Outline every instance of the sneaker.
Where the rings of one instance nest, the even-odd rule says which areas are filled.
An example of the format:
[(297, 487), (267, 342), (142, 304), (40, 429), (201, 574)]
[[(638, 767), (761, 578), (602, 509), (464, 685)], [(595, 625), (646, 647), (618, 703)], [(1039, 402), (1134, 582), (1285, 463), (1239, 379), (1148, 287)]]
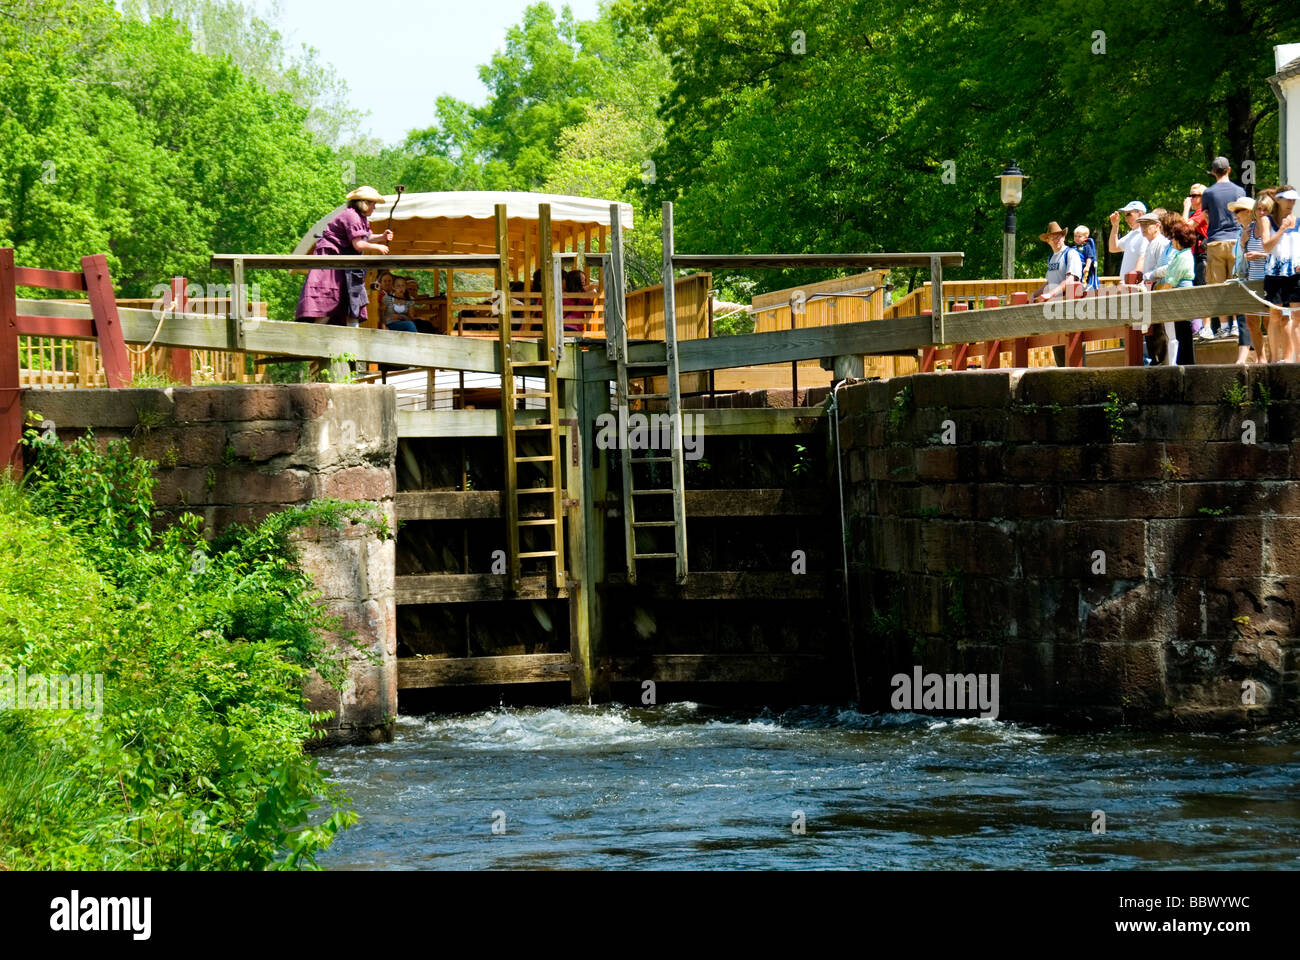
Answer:
[(1219, 339), (1238, 339), (1238, 329), (1236, 321), (1221, 327)]
[(1211, 341), (1217, 338), (1207, 322), (1196, 334), (1195, 337), (1196, 340), (1205, 341)]

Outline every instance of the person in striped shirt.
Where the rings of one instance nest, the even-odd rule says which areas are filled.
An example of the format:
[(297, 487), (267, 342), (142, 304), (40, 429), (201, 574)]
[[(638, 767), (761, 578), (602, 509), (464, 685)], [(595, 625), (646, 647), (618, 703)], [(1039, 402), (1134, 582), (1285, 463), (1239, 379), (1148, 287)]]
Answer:
[[(1265, 263), (1266, 255), (1263, 251), (1255, 211), (1256, 204), (1254, 199), (1245, 195), (1228, 203), (1227, 208), (1235, 217), (1241, 228), (1233, 247), (1234, 273), (1237, 278), (1252, 281), (1262, 280), (1265, 274)], [(1256, 355), (1256, 362), (1267, 362), (1266, 348), (1262, 333), (1263, 315), (1253, 314), (1237, 317), (1239, 351), (1236, 363), (1240, 366), (1248, 361), (1250, 351), (1253, 345)]]

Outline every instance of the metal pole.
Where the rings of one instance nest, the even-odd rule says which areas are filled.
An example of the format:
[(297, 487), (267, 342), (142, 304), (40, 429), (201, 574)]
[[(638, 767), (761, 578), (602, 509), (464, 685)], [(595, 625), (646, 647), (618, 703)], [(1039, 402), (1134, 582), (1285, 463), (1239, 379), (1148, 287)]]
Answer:
[(1016, 226), (1016, 220), (1015, 205), (1007, 205), (1006, 218), (1004, 228), (1003, 262), (1002, 267), (1002, 276), (1005, 281), (1014, 279), (1015, 240)]

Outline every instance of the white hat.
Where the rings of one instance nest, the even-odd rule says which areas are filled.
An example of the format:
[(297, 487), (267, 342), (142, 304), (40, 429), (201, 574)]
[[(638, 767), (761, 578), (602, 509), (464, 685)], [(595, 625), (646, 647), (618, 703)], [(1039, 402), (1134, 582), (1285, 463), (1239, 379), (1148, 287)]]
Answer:
[(372, 201), (378, 203), (383, 202), (383, 196), (374, 188), (370, 186), (362, 186), (355, 189), (348, 194), (345, 199), (348, 201), (359, 200)]
[(1120, 209), (1123, 212), (1127, 212), (1131, 210), (1136, 211), (1141, 215), (1147, 213), (1147, 207), (1140, 201), (1134, 201), (1130, 202)]
[(1295, 200), (1300, 199), (1300, 193), (1293, 189), (1291, 189), (1275, 195), (1276, 199), (1287, 200)]

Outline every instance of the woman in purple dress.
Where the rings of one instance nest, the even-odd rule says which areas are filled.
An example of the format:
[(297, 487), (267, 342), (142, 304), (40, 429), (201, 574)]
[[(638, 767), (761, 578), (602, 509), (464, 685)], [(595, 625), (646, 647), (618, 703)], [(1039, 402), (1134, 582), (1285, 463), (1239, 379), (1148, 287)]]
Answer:
[[(299, 321), (355, 326), (366, 319), (369, 294), (364, 282), (365, 269), (314, 269), (309, 271), (298, 302), (296, 317)], [(368, 218), (382, 197), (373, 187), (362, 186), (347, 195), (348, 207), (328, 223), (316, 243), (314, 253), (318, 255), (336, 255), (387, 254), (393, 234), (390, 229), (381, 234), (372, 234)]]

